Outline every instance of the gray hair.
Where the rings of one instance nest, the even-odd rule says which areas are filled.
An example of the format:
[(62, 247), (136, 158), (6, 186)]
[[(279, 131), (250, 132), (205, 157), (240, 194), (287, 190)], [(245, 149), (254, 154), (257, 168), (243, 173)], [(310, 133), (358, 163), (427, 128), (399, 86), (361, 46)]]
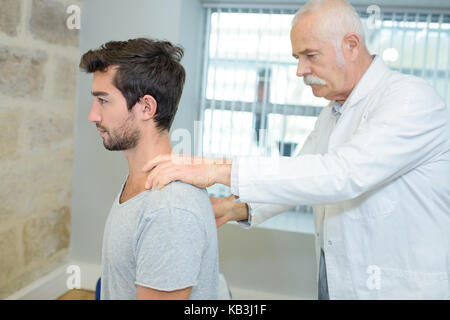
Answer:
[(311, 0), (298, 10), (294, 16), (292, 22), (292, 27), (296, 25), (300, 19), (300, 18), (309, 14), (317, 14), (321, 22), (318, 26), (317, 34), (323, 40), (330, 41), (334, 44), (339, 63), (343, 64), (343, 59), (341, 45), (343, 39), (345, 35), (352, 32), (356, 34), (360, 37), (362, 45), (364, 46), (365, 38), (363, 26), (360, 17), (354, 8), (345, 0)]

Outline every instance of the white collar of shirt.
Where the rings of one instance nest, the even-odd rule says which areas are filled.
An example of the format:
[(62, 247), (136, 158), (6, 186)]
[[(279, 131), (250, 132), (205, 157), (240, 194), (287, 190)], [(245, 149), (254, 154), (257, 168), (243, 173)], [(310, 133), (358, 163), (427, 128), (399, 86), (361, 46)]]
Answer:
[(332, 111), (335, 116), (338, 117), (342, 114), (342, 109), (343, 105), (336, 101), (333, 101), (332, 107)]

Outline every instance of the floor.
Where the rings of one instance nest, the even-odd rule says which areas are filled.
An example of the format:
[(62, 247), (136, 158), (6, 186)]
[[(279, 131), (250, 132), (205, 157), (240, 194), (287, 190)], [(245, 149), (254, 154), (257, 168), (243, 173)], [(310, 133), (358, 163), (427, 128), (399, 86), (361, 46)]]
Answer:
[(59, 300), (95, 300), (95, 292), (93, 291), (78, 289), (74, 289), (67, 292), (58, 298), (56, 299)]

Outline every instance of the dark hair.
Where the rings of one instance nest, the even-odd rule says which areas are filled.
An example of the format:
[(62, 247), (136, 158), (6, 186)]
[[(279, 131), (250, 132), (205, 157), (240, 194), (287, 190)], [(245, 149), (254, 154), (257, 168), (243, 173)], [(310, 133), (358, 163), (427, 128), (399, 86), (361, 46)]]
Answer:
[(127, 106), (129, 110), (146, 94), (153, 96), (157, 103), (157, 110), (155, 116), (156, 125), (161, 131), (170, 129), (179, 104), (185, 80), (185, 71), (180, 61), (184, 53), (182, 48), (174, 45), (167, 41), (160, 41), (144, 38), (139, 38), (126, 41), (111, 41), (104, 44), (97, 50), (90, 50), (83, 55), (80, 62), (80, 68), (89, 73), (104, 71), (111, 66), (118, 66), (113, 83), (121, 92), (127, 101)]

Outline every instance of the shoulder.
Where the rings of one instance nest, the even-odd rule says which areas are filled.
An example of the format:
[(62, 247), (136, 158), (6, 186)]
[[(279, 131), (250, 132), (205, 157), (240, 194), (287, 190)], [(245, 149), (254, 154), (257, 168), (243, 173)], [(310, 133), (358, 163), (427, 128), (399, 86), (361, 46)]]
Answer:
[(162, 189), (158, 191), (161, 198), (164, 199), (165, 204), (169, 204), (165, 201), (170, 201), (170, 206), (172, 207), (190, 211), (194, 210), (198, 208), (204, 208), (204, 203), (209, 204), (209, 198), (206, 190), (194, 186), (183, 182), (175, 181), (170, 183)]
[(408, 118), (415, 117), (422, 117), (425, 112), (430, 116), (439, 118), (446, 117), (447, 109), (444, 101), (437, 91), (427, 82), (423, 79), (419, 77), (411, 75), (403, 74), (399, 72), (391, 70), (385, 74), (383, 81), (381, 81), (374, 92), (374, 95), (378, 97), (378, 102), (375, 110), (375, 114), (379, 113), (392, 117), (404, 117)]
[(213, 217), (212, 209), (207, 191), (203, 189), (178, 181), (176, 181), (168, 184), (160, 190), (154, 190), (146, 194), (145, 207), (146, 215), (151, 215), (155, 212), (164, 212), (165, 215), (174, 215), (177, 219), (180, 214), (201, 217), (206, 215)]
[(444, 104), (444, 102), (437, 91), (425, 80), (417, 76), (404, 74), (396, 71), (391, 71), (387, 73), (386, 81), (384, 84), (385, 90), (385, 98), (395, 98), (409, 101), (414, 104), (424, 103), (429, 104), (433, 103), (438, 104)]
[(146, 236), (151, 234), (151, 239), (158, 239), (159, 242), (164, 243), (168, 241), (174, 243), (179, 239), (184, 242), (188, 239), (194, 239), (198, 246), (211, 237), (216, 231), (214, 215), (212, 209), (206, 190), (197, 188), (193, 186), (179, 182), (172, 182), (160, 190), (151, 191), (146, 194), (142, 210), (142, 214), (138, 220), (136, 233), (138, 242)]

